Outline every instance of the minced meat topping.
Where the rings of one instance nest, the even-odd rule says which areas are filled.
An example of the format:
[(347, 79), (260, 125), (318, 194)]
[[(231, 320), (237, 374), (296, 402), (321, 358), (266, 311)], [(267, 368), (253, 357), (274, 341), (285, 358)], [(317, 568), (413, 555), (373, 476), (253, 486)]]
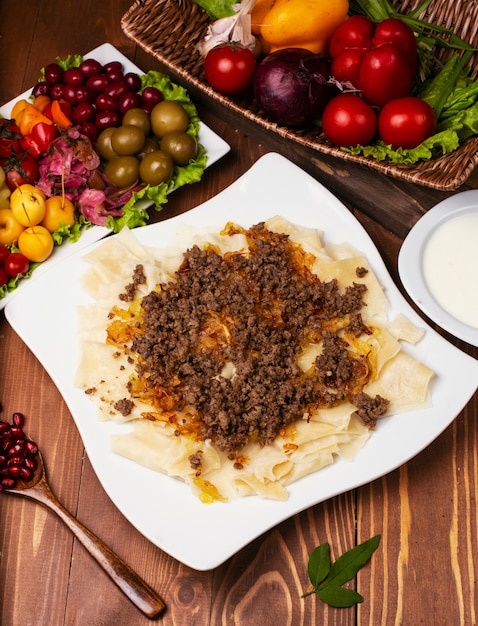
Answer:
[(125, 292), (119, 295), (119, 299), (125, 301), (133, 301), (136, 295), (136, 290), (138, 285), (144, 284), (146, 282), (146, 278), (144, 274), (144, 269), (142, 265), (138, 264), (134, 270), (132, 278), (132, 282), (125, 287)]
[[(203, 440), (210, 438), (222, 450), (232, 455), (252, 439), (265, 445), (273, 441), (284, 428), (321, 407), (330, 407), (345, 399), (357, 404), (359, 415), (372, 426), (378, 414), (386, 412), (387, 400), (369, 398), (362, 390), (371, 375), (366, 355), (348, 349), (353, 337), (370, 331), (363, 323), (360, 313), (366, 288), (363, 283), (356, 283), (341, 289), (335, 279), (324, 283), (309, 269), (307, 256), (302, 247), (290, 241), (288, 236), (271, 232), (261, 223), (244, 232), (249, 242), (249, 253), (230, 252), (222, 256), (212, 245), (201, 249), (195, 245), (184, 253), (183, 261), (172, 280), (144, 297), (131, 348), (139, 357), (135, 372), (145, 388), (156, 393), (155, 403), (160, 409), (174, 412), (194, 409), (197, 436)], [(316, 343), (323, 346), (313, 366), (306, 373), (299, 367), (298, 360), (305, 346)]]

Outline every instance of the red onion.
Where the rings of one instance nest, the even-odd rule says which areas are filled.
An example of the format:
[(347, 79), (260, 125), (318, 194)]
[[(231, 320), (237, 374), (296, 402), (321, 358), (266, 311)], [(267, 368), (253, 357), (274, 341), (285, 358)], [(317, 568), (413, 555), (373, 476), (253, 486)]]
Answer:
[(327, 59), (321, 55), (314, 54), (307, 50), (299, 48), (290, 48), (271, 53), (260, 62), (256, 70), (254, 81), (254, 90), (256, 101), (270, 119), (276, 123), (290, 127), (296, 127), (306, 125), (319, 118), (325, 105), (333, 94), (333, 89), (327, 82), (330, 75)]

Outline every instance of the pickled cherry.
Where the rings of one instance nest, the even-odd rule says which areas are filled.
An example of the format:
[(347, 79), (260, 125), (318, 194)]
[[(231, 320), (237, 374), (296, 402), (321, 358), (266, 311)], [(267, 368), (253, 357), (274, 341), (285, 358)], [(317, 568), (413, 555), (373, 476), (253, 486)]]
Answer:
[(87, 78), (94, 75), (101, 73), (102, 67), (101, 63), (95, 59), (85, 59), (80, 63), (79, 68), (80, 72)]

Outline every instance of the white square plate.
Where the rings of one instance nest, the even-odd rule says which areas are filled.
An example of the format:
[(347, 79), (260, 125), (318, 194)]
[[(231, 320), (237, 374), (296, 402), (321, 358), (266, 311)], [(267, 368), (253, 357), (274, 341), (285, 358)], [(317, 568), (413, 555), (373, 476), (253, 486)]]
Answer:
[[(95, 406), (81, 390), (73, 386), (79, 351), (76, 326), (76, 306), (91, 301), (79, 283), (87, 265), (82, 258), (84, 251), (78, 251), (20, 292), (7, 306), (5, 311), (8, 321), (45, 367), (65, 399), (76, 423), (95, 471), (110, 498), (134, 526), (153, 543), (180, 561), (198, 570), (206, 570), (216, 567), (262, 533), (294, 514), (326, 499), (369, 482), (393, 470), (417, 454), (437, 437), (459, 414), (478, 386), (478, 362), (455, 347), (429, 328), (420, 342), (409, 351), (436, 371), (431, 387), (432, 407), (381, 419), (365, 446), (351, 462), (341, 460), (291, 485), (289, 500), (278, 502), (252, 496), (224, 503), (202, 504), (186, 484), (140, 466), (110, 452), (110, 434), (128, 431), (132, 426), (98, 421)], [(394, 314), (402, 312), (419, 326), (425, 326), (394, 285), (376, 248), (360, 224), (340, 201), (310, 176), (281, 156), (271, 153), (259, 159), (253, 167), (220, 194), (183, 215), (152, 225), (137, 229), (133, 232), (140, 242), (148, 246), (166, 247), (180, 225), (223, 227), (230, 220), (247, 227), (279, 214), (294, 223), (322, 231), (327, 242), (348, 242), (365, 254), (386, 291)]]
[[(109, 229), (99, 226), (95, 226), (87, 230), (84, 230), (79, 240), (75, 243), (65, 242), (60, 246), (56, 247), (52, 255), (32, 272), (32, 276), (28, 279), (22, 279), (15, 290), (7, 294), (4, 298), (0, 299), (0, 310), (4, 308), (7, 303), (29, 283), (36, 279), (48, 269), (57, 263), (68, 257), (74, 252), (87, 246), (111, 233)], [(230, 151), (230, 146), (207, 126), (201, 121), (198, 140), (206, 150), (208, 168)], [(144, 73), (126, 57), (110, 44), (105, 43), (84, 55), (84, 58), (94, 58), (102, 64), (112, 61), (120, 61), (123, 65), (126, 72)], [(18, 100), (30, 98), (31, 88), (0, 107), (0, 117), (10, 118), (11, 109)]]

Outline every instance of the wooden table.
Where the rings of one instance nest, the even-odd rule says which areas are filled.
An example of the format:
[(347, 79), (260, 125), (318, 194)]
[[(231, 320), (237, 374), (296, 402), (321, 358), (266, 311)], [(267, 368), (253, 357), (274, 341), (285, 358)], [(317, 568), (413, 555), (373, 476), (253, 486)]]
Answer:
[[(75, 425), (58, 390), (40, 364), (0, 314), (0, 383), (1, 419), (8, 420), (14, 410), (26, 414), (28, 433), (41, 444), (53, 490), (66, 507), (135, 569), (164, 599), (168, 607), (161, 620), (166, 625), (226, 626), (340, 624), (427, 625), (476, 624), (478, 617), (478, 518), (476, 508), (478, 481), (478, 394), (437, 441), (404, 466), (373, 483), (313, 507), (264, 534), (215, 570), (199, 573), (177, 562), (140, 535), (111, 503), (94, 474)], [(148, 624), (148, 620), (125, 598), (56, 517), (42, 507), (20, 498), (0, 495), (0, 623), (4, 626), (99, 626)], [(131, 0), (75, 1), (59, 3), (52, 0), (5, 1), (0, 6), (0, 102), (6, 102), (35, 83), (40, 68), (58, 56), (87, 52), (107, 40), (145, 71), (161, 67), (122, 33), (119, 20), (129, 7)], [(313, 174), (347, 204), (373, 237), (393, 277), (397, 279), (397, 255), (403, 237), (420, 215), (447, 194), (402, 184), (366, 170), (329, 162), (292, 148), (286, 154)], [(209, 170), (199, 184), (175, 192), (157, 219), (164, 219), (190, 209), (221, 191), (254, 163), (264, 153), (285, 148), (276, 141), (247, 127), (232, 126), (200, 103), (201, 118), (232, 146), (230, 154)], [(309, 553), (317, 544), (328, 541), (334, 556), (377, 533), (382, 535), (381, 545), (369, 565), (360, 572), (355, 585), (366, 600), (355, 609), (332, 609), (312, 597), (300, 598), (308, 583), (306, 565)], [(476, 358), (478, 350), (449, 337), (452, 342)], [(395, 218), (380, 210), (389, 203), (397, 207)], [(478, 175), (471, 176), (469, 186), (478, 187)]]

